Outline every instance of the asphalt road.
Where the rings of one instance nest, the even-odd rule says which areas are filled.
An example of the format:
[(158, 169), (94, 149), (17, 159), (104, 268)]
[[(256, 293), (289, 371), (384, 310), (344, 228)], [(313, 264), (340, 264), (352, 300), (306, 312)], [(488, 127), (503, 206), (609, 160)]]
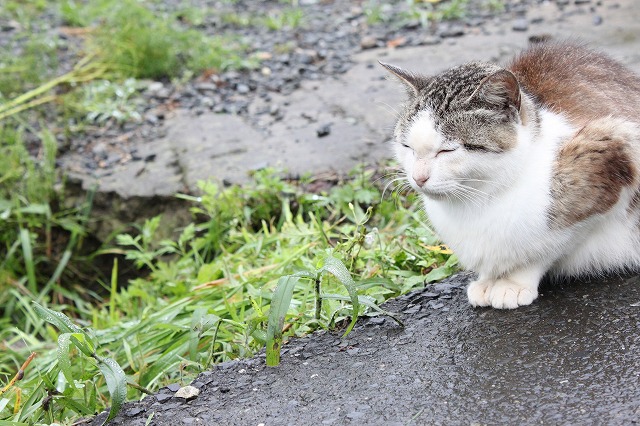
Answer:
[(470, 276), (462, 274), (440, 283), (391, 301), (385, 308), (401, 313), (405, 324), (404, 329), (388, 318), (363, 318), (345, 340), (336, 333), (318, 333), (289, 343), (279, 368), (266, 368), (263, 356), (227, 363), (201, 375), (192, 383), (202, 391), (196, 399), (189, 401), (173, 397), (173, 391), (166, 388), (138, 403), (129, 403), (111, 425), (143, 426), (153, 413), (151, 425), (406, 425), (410, 424), (475, 425), (511, 424), (516, 425), (550, 424), (555, 425), (631, 425), (640, 423), (640, 277), (628, 277), (545, 284), (540, 297), (533, 305), (507, 311), (470, 307), (463, 290)]

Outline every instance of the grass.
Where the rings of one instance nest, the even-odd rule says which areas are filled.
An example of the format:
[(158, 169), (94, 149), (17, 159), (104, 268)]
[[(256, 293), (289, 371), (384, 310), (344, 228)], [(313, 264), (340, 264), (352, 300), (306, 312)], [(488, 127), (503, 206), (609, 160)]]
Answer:
[[(192, 214), (192, 222), (167, 238), (158, 216), (96, 248), (88, 245), (87, 224), (90, 219), (92, 192), (74, 207), (66, 204), (63, 177), (56, 172), (57, 139), (51, 128), (65, 128), (64, 120), (97, 125), (139, 120), (138, 93), (144, 86), (140, 79), (178, 79), (204, 71), (256, 66), (240, 41), (221, 35), (209, 38), (188, 27), (204, 23), (206, 11), (191, 7), (171, 12), (150, 1), (9, 0), (0, 4), (0, 10), (23, 26), (0, 58), (0, 424), (69, 424), (110, 407), (113, 415), (125, 399), (135, 399), (168, 383), (185, 383), (217, 362), (249, 356), (266, 347), (269, 364), (277, 364), (282, 341), (320, 329), (336, 329), (347, 333), (359, 315), (388, 315), (378, 307), (383, 301), (453, 273), (457, 258), (440, 245), (421, 214), (419, 200), (411, 193), (397, 192), (384, 196), (376, 171), (358, 167), (349, 177), (318, 192), (305, 189), (316, 183), (310, 177), (298, 182), (283, 181), (274, 170), (259, 171), (250, 185), (222, 187), (210, 182), (201, 182), (201, 196), (181, 195), (180, 200)], [(246, 25), (260, 25), (269, 30), (293, 29), (305, 23), (296, 1), (285, 1), (279, 12), (248, 20)], [(44, 12), (70, 27), (70, 36), (52, 43), (37, 23)], [(61, 70), (56, 56), (64, 50), (78, 58), (74, 68)], [(95, 272), (96, 262), (111, 265), (111, 273)], [(135, 269), (135, 278), (124, 278), (125, 262)]]
[[(139, 278), (120, 283), (115, 260), (112, 281), (101, 283), (102, 292), (78, 291), (72, 279), (43, 293), (44, 278), (37, 274), (35, 287), (31, 286), (28, 270), (9, 281), (3, 306), (11, 306), (0, 332), (0, 376), (6, 384), (32, 352), (38, 353), (23, 378), (0, 397), (0, 419), (17, 422), (35, 421), (49, 422), (73, 419), (103, 410), (116, 394), (105, 377), (105, 367), (122, 369), (120, 384), (129, 383), (125, 392), (128, 399), (140, 398), (141, 390), (154, 389), (171, 382), (185, 383), (216, 362), (248, 356), (263, 348), (269, 339), (278, 344), (278, 329), (286, 338), (322, 328), (345, 328), (355, 306), (357, 315), (379, 315), (377, 304), (431, 281), (453, 273), (457, 260), (441, 247), (420, 213), (418, 200), (412, 194), (397, 194), (383, 199), (380, 188), (372, 184), (373, 171), (360, 169), (348, 180), (322, 194), (308, 193), (303, 186), (283, 181), (270, 171), (258, 172), (254, 185), (222, 188), (212, 183), (202, 183), (202, 197), (181, 196), (186, 206), (190, 206), (195, 220), (172, 239), (159, 240), (156, 236), (161, 218), (149, 219), (137, 232), (119, 235), (115, 244), (104, 248), (99, 256), (124, 255), (139, 268)], [(67, 329), (50, 325), (42, 311), (48, 308), (72, 318)], [(290, 303), (273, 291), (286, 277), (298, 277), (289, 287)], [(277, 301), (283, 327), (268, 327), (270, 311)], [(34, 248), (40, 243), (38, 237), (32, 241)]]
[[(368, 25), (383, 25), (401, 26), (412, 21), (418, 21), (422, 26), (426, 27), (435, 22), (455, 20), (463, 19), (467, 14), (469, 0), (410, 0), (402, 7), (395, 9), (388, 8), (386, 4), (378, 0), (370, 0), (362, 6)], [(497, 7), (503, 3), (502, 0), (486, 0), (489, 2), (486, 7), (493, 11), (498, 11)]]
[[(162, 12), (150, 1), (122, 0), (97, 0), (89, 2), (78, 0), (57, 0), (49, 3), (31, 0), (22, 5), (12, 1), (0, 6), (0, 11), (15, 17), (20, 23), (19, 29), (13, 32), (6, 49), (0, 55), (0, 121), (22, 112), (46, 104), (63, 107), (67, 112), (78, 112), (77, 120), (82, 121), (87, 115), (86, 110), (108, 111), (98, 114), (100, 119), (112, 118), (117, 122), (136, 116), (135, 111), (122, 111), (122, 107), (113, 109), (114, 95), (107, 96), (104, 90), (97, 97), (87, 93), (98, 90), (95, 86), (89, 89), (83, 88), (84, 83), (105, 79), (114, 87), (126, 83), (127, 79), (171, 80), (186, 75), (199, 75), (205, 72), (216, 72), (232, 69), (254, 68), (258, 66), (258, 60), (247, 53), (248, 49), (239, 38), (222, 34), (211, 37), (191, 27), (202, 23), (205, 15), (199, 8), (185, 8), (171, 12)], [(52, 14), (58, 23), (67, 37), (53, 40), (44, 27), (29, 31), (31, 21), (50, 22)], [(289, 13), (270, 17), (270, 26), (277, 27), (296, 24), (302, 16)], [(61, 51), (76, 57), (77, 64), (73, 70), (61, 69), (57, 59)], [(46, 19), (38, 18), (44, 12), (48, 14)], [(100, 104), (95, 103), (97, 99), (104, 101)]]

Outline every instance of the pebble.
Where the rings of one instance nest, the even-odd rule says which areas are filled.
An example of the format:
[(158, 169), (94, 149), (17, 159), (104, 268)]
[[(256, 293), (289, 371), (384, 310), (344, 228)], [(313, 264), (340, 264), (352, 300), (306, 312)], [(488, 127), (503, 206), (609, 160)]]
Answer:
[(445, 38), (451, 38), (463, 36), (465, 33), (464, 29), (465, 28), (460, 25), (452, 25), (451, 27), (443, 29), (439, 34), (440, 37)]
[(593, 24), (597, 26), (602, 24), (603, 22), (603, 18), (599, 15), (595, 15), (593, 18)]
[(200, 391), (199, 389), (193, 386), (188, 385), (179, 389), (175, 394), (174, 396), (178, 398), (182, 398), (188, 400), (194, 399), (195, 398), (199, 395)]
[(108, 155), (106, 143), (102, 142), (98, 142), (92, 149), (92, 153), (97, 157), (100, 159), (106, 159)]
[(173, 397), (171, 394), (164, 393), (160, 393), (156, 395), (155, 396), (157, 401), (161, 403), (163, 403), (169, 400)]
[(385, 323), (386, 319), (387, 318), (383, 317), (379, 316), (380, 317), (375, 317), (369, 318), (368, 323), (366, 324), (373, 325), (381, 325)]
[(331, 124), (323, 124), (323, 125), (319, 127), (316, 131), (317, 135), (319, 138), (327, 136), (331, 133)]
[(177, 383), (173, 383), (166, 386), (171, 392), (176, 392), (182, 387)]
[(404, 308), (403, 313), (411, 315), (414, 314), (418, 313), (421, 310), (422, 306), (420, 305), (414, 305), (410, 306), (408, 305), (407, 309), (405, 309)]
[(370, 49), (377, 47), (377, 38), (373, 36), (366, 36), (362, 38), (360, 42), (360, 46), (363, 50)]
[(528, 19), (524, 18), (519, 18), (514, 21), (512, 26), (512, 30), (517, 31), (527, 31), (529, 27)]
[(128, 417), (133, 417), (145, 411), (144, 410), (144, 409), (140, 407), (135, 407), (128, 410), (123, 414)]

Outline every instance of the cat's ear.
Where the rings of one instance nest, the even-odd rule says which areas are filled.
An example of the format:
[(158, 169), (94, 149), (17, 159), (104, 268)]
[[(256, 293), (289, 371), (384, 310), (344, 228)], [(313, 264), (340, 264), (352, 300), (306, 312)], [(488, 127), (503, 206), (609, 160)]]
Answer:
[(517, 111), (520, 111), (521, 103), (521, 94), (519, 84), (514, 74), (505, 69), (502, 69), (484, 78), (470, 97), (469, 96), (468, 102), (475, 98), (478, 98), (487, 103), (496, 107), (507, 109), (514, 106)]
[(428, 82), (428, 78), (422, 75), (409, 71), (403, 69), (399, 67), (382, 62), (378, 61), (380, 65), (397, 77), (410, 89), (413, 94), (417, 94), (423, 86), (424, 87)]

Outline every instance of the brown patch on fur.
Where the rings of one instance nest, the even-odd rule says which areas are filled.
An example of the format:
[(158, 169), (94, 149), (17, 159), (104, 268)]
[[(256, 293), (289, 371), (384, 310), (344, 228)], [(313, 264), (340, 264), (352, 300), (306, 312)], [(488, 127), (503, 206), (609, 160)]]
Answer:
[(634, 159), (634, 152), (630, 144), (637, 129), (635, 125), (620, 119), (607, 118), (591, 122), (585, 126), (568, 142), (560, 149), (555, 163), (551, 191), (553, 201), (549, 211), (550, 227), (566, 227), (586, 219), (593, 215), (605, 213), (618, 202), (621, 192), (625, 186), (637, 186), (638, 175)]
[(523, 89), (534, 97), (538, 103), (566, 116), (575, 126), (582, 127), (592, 120), (608, 116), (622, 117), (637, 122), (640, 109), (640, 78), (622, 65), (605, 55), (576, 44), (566, 43), (545, 43), (534, 45), (515, 58), (507, 68), (514, 73)]

